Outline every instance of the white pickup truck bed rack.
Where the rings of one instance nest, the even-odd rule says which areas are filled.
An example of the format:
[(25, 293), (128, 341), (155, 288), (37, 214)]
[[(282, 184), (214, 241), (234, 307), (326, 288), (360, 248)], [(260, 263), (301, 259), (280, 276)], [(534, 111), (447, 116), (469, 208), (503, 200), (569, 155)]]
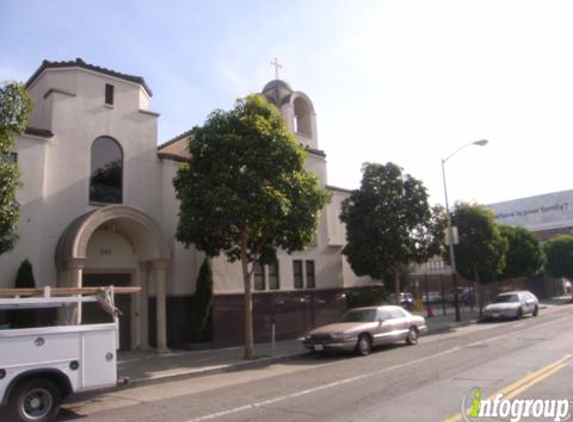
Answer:
[(113, 322), (81, 325), (62, 325), (24, 328), (0, 329), (0, 417), (4, 422), (3, 412), (7, 413), (10, 421), (31, 422), (50, 422), (56, 417), (61, 400), (72, 393), (116, 386), (117, 379), (118, 317), (120, 313), (114, 303), (114, 294), (135, 294), (141, 289), (136, 287), (110, 287), (18, 289), (0, 289), (0, 310), (77, 307), (79, 303), (96, 302), (113, 317)]

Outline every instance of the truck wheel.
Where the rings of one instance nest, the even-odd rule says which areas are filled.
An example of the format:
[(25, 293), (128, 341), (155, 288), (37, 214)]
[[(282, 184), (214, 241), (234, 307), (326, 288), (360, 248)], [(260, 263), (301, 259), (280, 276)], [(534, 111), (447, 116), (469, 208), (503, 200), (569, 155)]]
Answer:
[(16, 420), (22, 422), (49, 422), (54, 420), (59, 410), (61, 402), (61, 393), (58, 387), (52, 382), (46, 379), (32, 379), (22, 383), (16, 387), (11, 396), (9, 406), (10, 411)]

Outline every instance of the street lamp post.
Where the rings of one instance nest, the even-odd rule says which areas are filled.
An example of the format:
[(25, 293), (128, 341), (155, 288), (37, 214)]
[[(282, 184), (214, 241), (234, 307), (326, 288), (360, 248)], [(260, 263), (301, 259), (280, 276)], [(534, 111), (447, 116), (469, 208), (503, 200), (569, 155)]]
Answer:
[(479, 140), (464, 145), (456, 150), (444, 159), (441, 160), (444, 189), (446, 213), (448, 226), (448, 244), (449, 248), (450, 264), (452, 275), (454, 294), (455, 320), (457, 322), (461, 321), (459, 305), (457, 276), (455, 255), (454, 248), (454, 239), (453, 230), (449, 208), (448, 196), (447, 189), (445, 169), (445, 163), (460, 151), (472, 145), (484, 146), (489, 142), (486, 140)]

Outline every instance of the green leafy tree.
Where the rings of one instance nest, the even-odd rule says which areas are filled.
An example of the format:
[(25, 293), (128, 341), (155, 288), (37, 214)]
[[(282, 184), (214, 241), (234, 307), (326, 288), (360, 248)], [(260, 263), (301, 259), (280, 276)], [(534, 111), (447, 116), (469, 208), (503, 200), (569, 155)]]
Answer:
[(431, 207), (431, 215), (428, 227), (428, 246), (426, 249), (425, 261), (436, 256), (441, 256), (448, 251), (447, 246), (445, 243), (445, 234), (448, 227), (445, 208), (438, 204)]
[(360, 276), (367, 275), (378, 280), (393, 280), (395, 301), (399, 301), (400, 293), (400, 281), (404, 266), (414, 262), (419, 262), (425, 259), (433, 242), (431, 223), (431, 212), (428, 202), (428, 194), (422, 182), (403, 172), (402, 168), (393, 163), (382, 164), (366, 163), (362, 169), (363, 175), (360, 189), (354, 191), (343, 203), (340, 218), (346, 225), (346, 237), (347, 243), (343, 250), (353, 271)]
[[(507, 248), (507, 241), (501, 234), (500, 228), (492, 211), (482, 206), (462, 203), (457, 205), (455, 212), (452, 217), (452, 224), (458, 228), (459, 243), (455, 247), (456, 264), (457, 270), (464, 278), (477, 283), (480, 314), (483, 306), (483, 284), (498, 280), (505, 265), (505, 256)], [(449, 263), (449, 256), (445, 255), (446, 259)]]
[(213, 277), (210, 259), (207, 256), (201, 266), (197, 280), (195, 295), (193, 297), (191, 313), (191, 321), (192, 327), (198, 330), (204, 329), (208, 321), (211, 314), (211, 310), (213, 289)]
[(550, 276), (557, 278), (565, 278), (573, 282), (573, 235), (560, 235), (548, 241), (544, 246), (546, 257), (545, 269)]
[[(18, 270), (15, 282), (15, 288), (35, 288), (36, 286), (32, 265), (28, 259), (25, 259), (21, 264)], [(24, 310), (18, 310), (12, 311), (11, 325), (18, 328), (33, 327), (36, 322), (36, 310), (26, 309)]]
[(234, 108), (227, 112), (218, 110), (210, 114), (204, 126), (194, 128), (192, 140), (189, 145), (190, 161), (179, 169), (174, 184), (180, 204), (179, 218), (176, 236), (185, 246), (194, 245), (212, 258), (223, 252), (230, 261), (240, 261), (244, 286), (245, 359), (253, 358), (252, 294), (251, 277), (256, 263), (266, 264), (273, 261), (279, 248), (290, 252), (302, 249), (311, 242), (318, 226), (320, 213), (331, 197), (321, 186), (317, 177), (304, 170), (306, 152), (288, 129), (280, 112), (260, 95), (252, 95), (244, 99), (238, 100)]
[(543, 249), (537, 237), (525, 228), (504, 225), (500, 226), (501, 234), (507, 241), (507, 248), (505, 266), (501, 274), (501, 280), (514, 280), (518, 278), (533, 276), (540, 269), (544, 262), (544, 256)]
[(10, 157), (14, 144), (14, 137), (21, 134), (25, 131), (28, 119), (33, 106), (32, 101), (23, 84), (12, 82), (0, 86), (0, 255), (12, 249), (17, 241), (16, 229), (19, 218), (19, 205), (16, 199), (16, 192), (20, 184), (18, 166)]

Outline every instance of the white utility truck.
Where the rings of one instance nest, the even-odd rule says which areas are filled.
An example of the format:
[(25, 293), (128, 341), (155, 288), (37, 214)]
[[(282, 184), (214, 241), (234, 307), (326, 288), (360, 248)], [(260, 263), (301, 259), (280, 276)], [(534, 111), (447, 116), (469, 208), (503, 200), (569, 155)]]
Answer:
[(109, 323), (74, 325), (41, 326), (30, 328), (0, 328), (0, 420), (8, 422), (48, 422), (54, 420), (58, 412), (62, 399), (74, 393), (107, 388), (126, 382), (117, 378), (117, 351), (119, 343), (118, 312), (114, 305), (114, 294), (131, 294), (140, 290), (136, 287), (110, 287), (103, 288), (54, 288), (46, 287), (42, 289), (0, 289), (0, 310), (47, 308), (68, 308), (70, 314), (79, 307), (79, 303), (98, 302), (111, 316)]

